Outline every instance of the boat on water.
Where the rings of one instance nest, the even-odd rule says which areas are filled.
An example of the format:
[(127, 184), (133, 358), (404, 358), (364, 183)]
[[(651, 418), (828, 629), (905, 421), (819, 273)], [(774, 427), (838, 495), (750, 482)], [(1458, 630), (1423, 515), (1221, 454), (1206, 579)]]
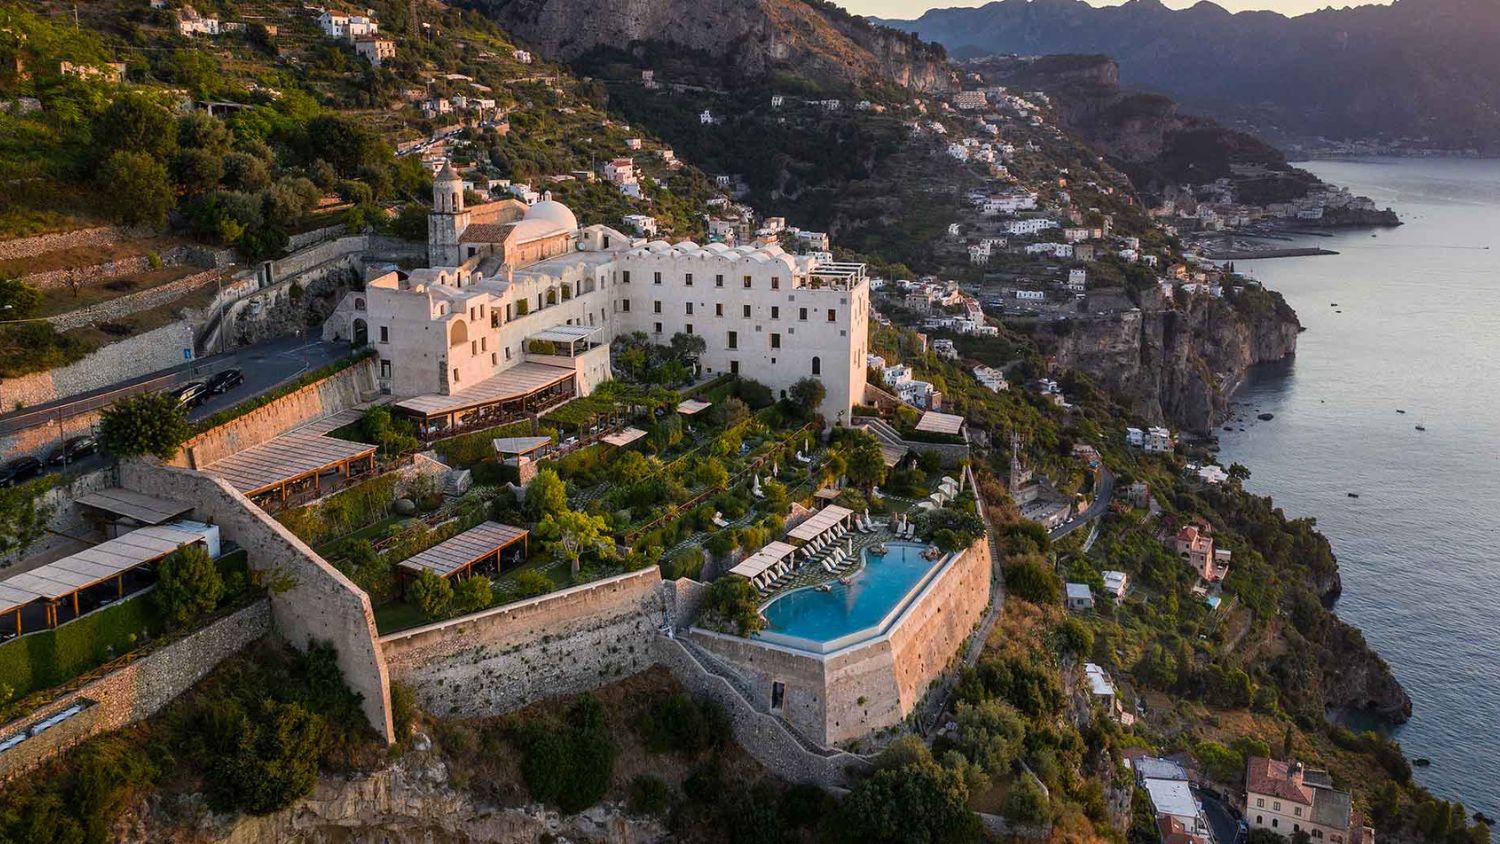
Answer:
[(1361, 496), (1358, 493), (1352, 492), (1345, 493), (1350, 498), (1357, 499)]
[(1418, 431), (1426, 431), (1425, 425), (1421, 424), (1417, 424), (1414, 428)]
[(1274, 418), (1274, 414), (1269, 412), (1259, 413), (1257, 418), (1263, 421), (1269, 421)]
[(1407, 412), (1403, 409), (1398, 409), (1395, 411), (1399, 414), (1404, 414)]

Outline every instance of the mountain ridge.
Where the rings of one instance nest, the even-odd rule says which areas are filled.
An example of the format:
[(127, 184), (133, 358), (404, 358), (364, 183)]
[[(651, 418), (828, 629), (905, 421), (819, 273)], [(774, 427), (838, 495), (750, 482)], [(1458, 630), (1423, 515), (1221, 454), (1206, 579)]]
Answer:
[(880, 23), (944, 44), (956, 57), (1013, 54), (1102, 53), (1117, 59), (1125, 85), (1168, 94), (1188, 108), (1255, 131), (1274, 142), (1372, 140), (1388, 144), (1485, 151), (1500, 149), (1500, 56), (1491, 46), (1500, 40), (1500, 17), (1478, 0), (1397, 0), (1392, 4), (1321, 10), (1292, 18), (1269, 11), (1230, 12), (1207, 1), (1176, 11), (1155, 0), (1133, 0), (1120, 6), (1094, 7), (1081, 0), (999, 0), (976, 8), (934, 9), (910, 21), (879, 19)]

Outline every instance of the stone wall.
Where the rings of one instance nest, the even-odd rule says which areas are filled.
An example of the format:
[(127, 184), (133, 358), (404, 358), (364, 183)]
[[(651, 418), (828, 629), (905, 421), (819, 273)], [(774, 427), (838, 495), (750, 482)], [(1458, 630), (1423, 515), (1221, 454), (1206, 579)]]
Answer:
[(347, 225), (337, 224), (290, 236), (288, 244), (288, 250), (294, 252), (325, 241), (342, 236), (347, 232)]
[(275, 630), (292, 645), (304, 649), (311, 640), (333, 645), (347, 685), (362, 696), (362, 708), (378, 734), (389, 741), (393, 736), (388, 677), (368, 596), (303, 542), (222, 480), (187, 469), (134, 460), (120, 465), (120, 486), (147, 494), (194, 504), (194, 517), (219, 526), (223, 537), (247, 549), (249, 565), (271, 585), (271, 610)]
[(118, 227), (95, 227), (0, 241), (0, 261), (6, 261), (34, 256), (63, 249), (92, 246), (99, 247), (111, 245), (122, 240), (144, 238), (155, 233), (148, 229), (130, 229)]
[(811, 740), (829, 746), (859, 739), (881, 729), (901, 724), (961, 651), (969, 634), (983, 617), (991, 596), (992, 572), (987, 539), (982, 539), (949, 561), (881, 635), (824, 655), (766, 642), (695, 629), (689, 634), (694, 642), (727, 663), (742, 677), (754, 701), (770, 706), (773, 683), (784, 684), (781, 716)]
[(153, 288), (117, 297), (94, 305), (47, 318), (57, 331), (64, 331), (101, 322), (119, 319), (132, 314), (174, 301), (200, 286), (212, 283), (215, 278), (221, 276), (222, 270), (211, 269), (198, 272)]
[[(84, 519), (83, 508), (75, 503), (77, 497), (116, 486), (116, 477), (113, 467), (106, 467), (84, 474), (73, 476), (43, 493), (39, 505), (52, 511), (47, 524), (47, 533), (26, 551), (26, 558), (36, 557), (55, 550), (77, 545), (80, 541), (97, 542), (103, 538), (95, 533), (94, 526)], [(19, 555), (0, 555), (0, 577), (10, 573), (5, 570), (20, 559)]]
[(438, 716), (476, 716), (503, 713), (543, 699), (586, 691), (644, 670), (658, 661), (653, 645), (662, 616), (659, 569), (651, 567), (459, 618), (385, 636), (379, 641), (392, 677), (410, 687), (426, 710)]
[(20, 276), (23, 282), (38, 289), (58, 289), (67, 287), (71, 284), (94, 285), (122, 276), (147, 273), (158, 268), (191, 264), (207, 269), (220, 269), (232, 265), (234, 253), (227, 249), (217, 250), (185, 245), (173, 247), (158, 254), (129, 255), (92, 265), (67, 267)]
[(0, 410), (7, 412), (106, 387), (122, 381), (170, 368), (185, 362), (183, 350), (194, 348), (194, 329), (190, 320), (182, 320), (107, 345), (69, 365), (16, 378), (0, 379)]
[(782, 720), (756, 708), (725, 679), (708, 671), (680, 641), (658, 636), (655, 643), (658, 660), (667, 667), (690, 694), (716, 701), (729, 717), (736, 740), (751, 756), (782, 779), (794, 783), (811, 783), (827, 789), (848, 788), (851, 783), (851, 775), (868, 770), (871, 764), (863, 757), (836, 750), (820, 753), (811, 750), (793, 734)]
[(375, 391), (374, 360), (366, 358), (320, 381), (307, 385), (187, 441), (172, 461), (173, 465), (190, 468), (199, 468), (266, 441), (301, 425), (357, 405)]
[(126, 726), (151, 716), (206, 675), (223, 660), (270, 632), (271, 613), (268, 601), (261, 600), (188, 635), (158, 647), (66, 693), (24, 717), (0, 727), (0, 742), (80, 703), (84, 710), (5, 751), (0, 751), (0, 782), (33, 768), (93, 736)]

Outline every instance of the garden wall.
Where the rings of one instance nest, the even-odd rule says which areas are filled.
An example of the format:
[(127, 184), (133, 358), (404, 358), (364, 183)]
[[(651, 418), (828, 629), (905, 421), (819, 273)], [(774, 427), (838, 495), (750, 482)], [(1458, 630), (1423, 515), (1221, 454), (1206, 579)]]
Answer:
[(185, 361), (183, 350), (194, 348), (194, 329), (190, 321), (180, 320), (150, 331), (108, 344), (70, 365), (11, 379), (0, 379), (0, 412), (9, 412), (24, 406), (31, 406), (110, 386), (119, 382), (177, 366)]
[(194, 517), (219, 526), (224, 538), (235, 542), (246, 550), (251, 568), (260, 573), (270, 588), (274, 629), (292, 645), (304, 649), (310, 641), (329, 642), (337, 651), (337, 660), (348, 686), (363, 697), (362, 708), (378, 734), (388, 741), (393, 737), (386, 665), (377, 638), (373, 612), (367, 595), (303, 542), (222, 480), (187, 469), (134, 460), (120, 465), (120, 486), (155, 496), (194, 503)]
[(156, 233), (147, 228), (130, 229), (119, 227), (93, 227), (0, 241), (0, 262), (39, 255), (64, 249), (89, 246), (98, 247), (109, 246), (124, 240), (146, 238)]
[(0, 727), (0, 743), (78, 704), (84, 708), (78, 713), (0, 753), (0, 782), (37, 766), (89, 738), (150, 717), (205, 676), (222, 661), (270, 631), (271, 612), (267, 601), (260, 600), (176, 641), (170, 642), (84, 683), (24, 717)]
[(375, 392), (374, 359), (366, 358), (326, 378), (303, 387), (188, 440), (173, 461), (173, 465), (191, 468), (201, 467), (268, 440), (299, 426), (360, 404), (366, 396)]
[(658, 661), (653, 645), (662, 616), (659, 570), (654, 566), (455, 619), (383, 636), (380, 641), (392, 678), (412, 688), (425, 710), (439, 716), (474, 716), (504, 713), (543, 699), (586, 691), (642, 671)]
[(225, 271), (210, 268), (155, 287), (124, 295), (90, 306), (47, 318), (56, 331), (62, 332), (80, 327), (114, 320), (176, 300), (192, 290), (212, 282)]

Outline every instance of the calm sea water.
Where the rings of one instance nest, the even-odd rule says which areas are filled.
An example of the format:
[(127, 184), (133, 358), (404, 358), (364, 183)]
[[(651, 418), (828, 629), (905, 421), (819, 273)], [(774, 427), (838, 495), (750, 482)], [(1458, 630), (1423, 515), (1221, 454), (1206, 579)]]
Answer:
[[(1252, 470), (1251, 489), (1271, 495), (1292, 516), (1315, 516), (1339, 558), (1345, 591), (1336, 608), (1385, 657), (1414, 700), (1414, 718), (1394, 734), (1410, 756), (1433, 760), (1416, 777), (1436, 793), (1492, 815), (1500, 814), (1500, 467), (1500, 161), (1382, 160), (1314, 163), (1309, 170), (1396, 209), (1407, 224), (1398, 229), (1299, 239), (1338, 251), (1339, 255), (1236, 263), (1238, 268), (1284, 294), (1306, 325), (1295, 361), (1255, 371), (1238, 396), (1245, 431), (1221, 432), (1222, 459), (1242, 462)], [(1262, 411), (1276, 414), (1268, 423), (1254, 419)]]

